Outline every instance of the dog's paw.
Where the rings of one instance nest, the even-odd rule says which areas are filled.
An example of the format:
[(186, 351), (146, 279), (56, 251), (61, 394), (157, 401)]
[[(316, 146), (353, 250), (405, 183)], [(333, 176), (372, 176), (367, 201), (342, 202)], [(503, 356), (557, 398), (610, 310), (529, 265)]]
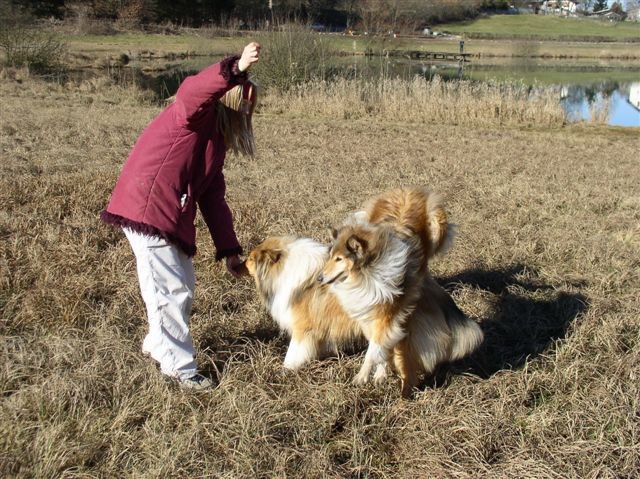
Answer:
[(369, 375), (368, 373), (364, 373), (364, 375), (362, 371), (356, 375), (352, 381), (353, 384), (357, 386), (361, 386), (366, 384), (367, 383), (369, 379)]
[(387, 378), (388, 377), (387, 370), (386, 366), (382, 365), (378, 365), (374, 374), (373, 380), (374, 379), (374, 384), (378, 385), (382, 384)]
[(299, 362), (293, 361), (287, 361), (285, 360), (283, 364), (283, 368), (286, 370), (292, 371), (296, 371), (300, 369), (301, 368), (303, 364)]

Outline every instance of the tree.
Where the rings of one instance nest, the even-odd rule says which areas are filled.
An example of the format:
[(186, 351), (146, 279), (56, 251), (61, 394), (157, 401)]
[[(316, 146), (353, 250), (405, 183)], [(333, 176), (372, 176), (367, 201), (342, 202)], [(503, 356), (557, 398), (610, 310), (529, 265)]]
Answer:
[[(268, 5), (268, 1), (264, 0), (234, 0), (233, 16), (242, 20), (248, 23), (258, 20), (262, 20), (268, 18), (271, 12), (269, 10)], [(273, 5), (274, 12), (277, 8), (277, 2), (274, 0)]]
[(607, 0), (595, 0), (595, 2), (593, 8), (593, 12), (597, 12), (602, 10), (606, 10), (608, 6), (607, 4)]
[(13, 0), (10, 2), (2, 2), (5, 3), (10, 3), (18, 7), (24, 7), (36, 17), (51, 16), (61, 16), (65, 2), (64, 0), (51, 0), (47, 1), (39, 0), (23, 0), (21, 1)]
[(614, 2), (611, 6), (612, 13), (613, 12), (619, 14), (624, 14), (624, 10), (620, 2)]

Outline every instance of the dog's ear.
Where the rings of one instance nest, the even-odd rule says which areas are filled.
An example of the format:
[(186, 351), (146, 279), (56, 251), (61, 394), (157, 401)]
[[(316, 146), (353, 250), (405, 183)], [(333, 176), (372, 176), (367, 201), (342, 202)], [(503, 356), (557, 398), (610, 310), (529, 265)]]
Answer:
[(265, 253), (269, 259), (272, 263), (277, 263), (280, 259), (282, 254), (282, 250), (275, 250), (269, 249), (271, 250), (266, 250)]
[(364, 239), (354, 234), (348, 238), (346, 243), (347, 249), (359, 259), (363, 258), (368, 246), (368, 242)]
[(334, 227), (329, 227), (328, 230), (331, 236), (332, 240), (336, 241), (339, 231)]

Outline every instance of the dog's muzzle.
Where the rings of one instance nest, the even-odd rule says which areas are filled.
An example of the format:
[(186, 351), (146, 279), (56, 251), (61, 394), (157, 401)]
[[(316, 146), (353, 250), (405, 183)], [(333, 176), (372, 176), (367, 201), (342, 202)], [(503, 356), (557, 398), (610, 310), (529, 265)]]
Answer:
[(328, 285), (333, 283), (344, 276), (345, 272), (340, 273), (334, 277), (329, 279), (326, 278), (323, 273), (320, 273), (317, 278), (317, 280), (320, 284), (324, 285)]

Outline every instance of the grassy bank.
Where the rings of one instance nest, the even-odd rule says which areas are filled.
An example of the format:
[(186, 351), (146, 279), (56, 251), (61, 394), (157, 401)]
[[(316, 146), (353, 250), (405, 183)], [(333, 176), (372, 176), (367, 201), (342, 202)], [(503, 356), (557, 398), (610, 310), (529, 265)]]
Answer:
[(113, 54), (129, 50), (138, 51), (143, 50), (177, 54), (189, 52), (198, 55), (204, 55), (226, 53), (239, 51), (247, 42), (241, 37), (222, 37), (218, 36), (210, 37), (205, 29), (200, 33), (195, 33), (190, 29), (190, 33), (166, 35), (137, 32), (120, 33), (111, 35), (74, 35), (68, 34), (59, 36), (62, 40), (69, 44), (71, 51), (88, 54)]
[[(123, 53), (134, 58), (139, 57), (164, 58), (173, 56), (198, 55), (221, 55), (239, 52), (249, 39), (263, 40), (265, 35), (257, 32), (244, 37), (229, 37), (211, 36), (205, 31), (186, 30), (182, 35), (158, 35), (139, 33), (126, 33), (111, 35), (60, 35), (60, 39), (68, 45), (71, 63), (83, 65), (99, 64), (109, 58), (117, 61)], [(467, 39), (464, 50), (478, 58), (508, 57), (596, 59), (619, 59), (632, 60), (640, 58), (636, 44), (621, 42), (610, 43), (528, 40), (524, 38), (515, 38), (511, 40)], [(370, 51), (380, 55), (389, 50), (441, 51), (454, 53), (459, 51), (459, 39), (393, 38), (380, 38), (360, 36), (352, 37), (341, 35), (320, 35), (316, 39), (327, 44), (327, 48), (336, 53), (347, 55), (362, 55)]]
[[(497, 40), (474, 38), (465, 40), (464, 51), (478, 58), (487, 57), (522, 57), (545, 58), (638, 59), (640, 55), (636, 44), (624, 42), (607, 42), (547, 41), (543, 39), (528, 39), (524, 37), (514, 38), (508, 40), (502, 39)], [(350, 37), (341, 36), (330, 38), (336, 50), (345, 54), (363, 54), (369, 51), (378, 54), (383, 54), (388, 50), (431, 51), (454, 53), (459, 52), (459, 38), (426, 38), (404, 37), (394, 38), (386, 37), (382, 38)]]
[(286, 343), (261, 307), (250, 282), (232, 280), (214, 260), (214, 250), (202, 221), (198, 223), (200, 252), (194, 261), (198, 280), (192, 324), (200, 365), (219, 379), (219, 387), (206, 394), (187, 393), (167, 384), (139, 350), (146, 326), (131, 251), (122, 234), (98, 222), (126, 154), (143, 128), (159, 110), (143, 94), (96, 81), (70, 86), (6, 78), (0, 80), (3, 108), (0, 126), (0, 347), (4, 359), (0, 372), (0, 472), (3, 477), (530, 477), (637, 477), (640, 339), (639, 262), (638, 131), (597, 126), (535, 127), (464, 126), (371, 115), (347, 119), (332, 114), (335, 98), (308, 105), (313, 115), (283, 115), (272, 97), (255, 120), (260, 155), (252, 161), (229, 158), (226, 167), (228, 194), (242, 245), (252, 246), (267, 235), (290, 233), (325, 239), (326, 226), (339, 221), (371, 195), (398, 185), (425, 184), (444, 194), (451, 217), (459, 226), (458, 240), (448, 255), (434, 263), (434, 274), (452, 292), (461, 308), (482, 325), (488, 340), (474, 358), (441, 371), (436, 382), (428, 380), (412, 402), (399, 400), (397, 378), (380, 387), (350, 385), (363, 354), (349, 353), (314, 364), (293, 375), (281, 370)]
[(493, 15), (466, 22), (438, 25), (437, 29), (450, 33), (463, 34), (470, 38), (501, 39), (532, 39), (546, 41), (554, 40), (561, 41), (612, 42), (640, 42), (640, 24), (632, 22), (610, 22), (589, 18), (568, 18), (549, 15)]

